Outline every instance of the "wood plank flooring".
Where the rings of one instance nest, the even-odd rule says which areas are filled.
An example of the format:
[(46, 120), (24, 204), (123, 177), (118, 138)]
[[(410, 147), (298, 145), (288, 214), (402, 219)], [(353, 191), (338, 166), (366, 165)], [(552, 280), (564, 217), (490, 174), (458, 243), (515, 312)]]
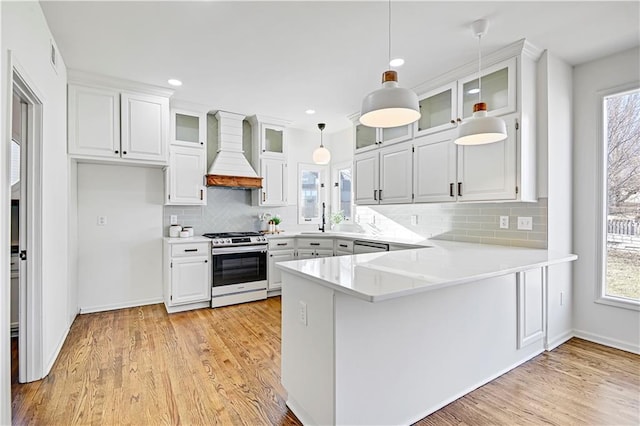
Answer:
[[(299, 425), (298, 419), (285, 406), (286, 394), (280, 382), (280, 298), (216, 309), (207, 309), (167, 315), (163, 304), (78, 316), (49, 376), (37, 383), (17, 384), (17, 371), (13, 370), (13, 424), (64, 425), (74, 424), (127, 425), (167, 424), (276, 425)], [(597, 425), (640, 424), (640, 356), (574, 339), (555, 350), (541, 355), (425, 418), (417, 425), (540, 424), (590, 424)]]

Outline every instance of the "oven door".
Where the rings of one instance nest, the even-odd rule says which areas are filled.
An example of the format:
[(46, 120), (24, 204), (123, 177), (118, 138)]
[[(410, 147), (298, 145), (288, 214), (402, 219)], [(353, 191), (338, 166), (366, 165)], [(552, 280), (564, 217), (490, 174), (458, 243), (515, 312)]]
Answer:
[(213, 271), (213, 287), (217, 287), (235, 284), (246, 283), (258, 281), (266, 281), (267, 277), (267, 249), (265, 245), (247, 246), (220, 248), (216, 248), (212, 249)]

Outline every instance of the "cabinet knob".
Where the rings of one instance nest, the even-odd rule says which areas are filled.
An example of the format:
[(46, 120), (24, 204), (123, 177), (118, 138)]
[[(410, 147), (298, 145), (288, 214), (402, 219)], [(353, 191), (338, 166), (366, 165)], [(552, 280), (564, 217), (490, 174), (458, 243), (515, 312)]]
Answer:
[(119, 154), (119, 150), (115, 150), (115, 153), (118, 154)]
[(456, 122), (456, 121), (452, 119), (450, 122), (451, 124), (455, 124)]
[(208, 263), (208, 260), (204, 260), (204, 263)]
[(200, 145), (204, 145), (204, 143), (202, 142), (200, 142)]
[(125, 151), (123, 151), (123, 155), (126, 155), (128, 153)]
[(460, 123), (461, 121), (462, 123), (462, 119), (461, 118), (457, 118), (456, 121)]

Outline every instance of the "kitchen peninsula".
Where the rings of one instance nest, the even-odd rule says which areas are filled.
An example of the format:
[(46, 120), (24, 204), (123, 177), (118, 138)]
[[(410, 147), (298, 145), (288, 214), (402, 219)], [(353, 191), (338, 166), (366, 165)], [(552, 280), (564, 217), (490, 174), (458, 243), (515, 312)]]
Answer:
[(282, 382), (288, 393), (287, 404), (304, 424), (409, 424), (416, 421), (547, 349), (547, 293), (555, 284), (547, 281), (547, 268), (551, 265), (575, 260), (577, 256), (543, 250), (438, 241), (430, 243), (430, 247), (398, 251), (285, 262), (277, 264), (282, 271)]

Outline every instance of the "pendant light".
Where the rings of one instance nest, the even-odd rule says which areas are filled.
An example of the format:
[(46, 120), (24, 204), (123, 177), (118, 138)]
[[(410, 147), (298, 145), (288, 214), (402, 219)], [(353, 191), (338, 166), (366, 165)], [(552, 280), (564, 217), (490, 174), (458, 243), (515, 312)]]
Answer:
[[(382, 88), (368, 94), (363, 100), (361, 112), (360, 123), (369, 127), (386, 128), (402, 126), (412, 123), (418, 120), (421, 115), (417, 95), (412, 91), (408, 89), (399, 87), (398, 82), (397, 72), (393, 70), (387, 70), (382, 75)], [(391, 60), (391, 0), (389, 0), (389, 11), (388, 16), (389, 22), (388, 45), (388, 64)]]
[(325, 123), (318, 123), (318, 127), (321, 133), (321, 142), (319, 147), (315, 149), (312, 156), (314, 163), (321, 165), (325, 165), (329, 163), (331, 158), (331, 154), (329, 150), (323, 146), (323, 131), (325, 127)]
[(481, 101), (482, 97), (481, 72), (481, 38), (486, 34), (489, 24), (487, 20), (482, 19), (474, 22), (471, 27), (474, 36), (478, 38), (478, 102), (473, 107), (473, 114), (472, 118), (462, 122), (458, 128), (458, 136), (454, 143), (461, 145), (476, 145), (487, 144), (501, 141), (507, 138), (506, 126), (505, 121), (499, 118), (487, 116), (487, 104)]

